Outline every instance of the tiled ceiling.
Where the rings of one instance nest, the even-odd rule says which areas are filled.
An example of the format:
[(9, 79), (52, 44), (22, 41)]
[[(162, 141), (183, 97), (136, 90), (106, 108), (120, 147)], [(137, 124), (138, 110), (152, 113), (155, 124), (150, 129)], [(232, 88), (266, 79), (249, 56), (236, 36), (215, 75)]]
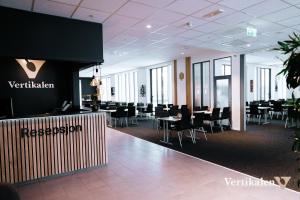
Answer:
[[(169, 61), (176, 58), (189, 55), (198, 51), (203, 52), (206, 48), (220, 51), (250, 53), (272, 48), (278, 40), (284, 39), (293, 32), (300, 32), (300, 0), (295, 0), (0, 0), (0, 5), (8, 7), (89, 21), (103, 23), (104, 55), (104, 70), (107, 65), (107, 71), (123, 70)], [(258, 30), (257, 38), (246, 36), (246, 27), (252, 27)], [(219, 15), (208, 17), (204, 16), (215, 11), (221, 11)], [(152, 28), (145, 28), (150, 24)]]

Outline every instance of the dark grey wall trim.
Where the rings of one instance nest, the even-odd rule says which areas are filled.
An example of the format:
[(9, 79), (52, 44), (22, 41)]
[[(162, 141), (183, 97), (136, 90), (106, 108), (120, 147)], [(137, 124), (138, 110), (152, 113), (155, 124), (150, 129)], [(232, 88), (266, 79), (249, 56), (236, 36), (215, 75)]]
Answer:
[(245, 116), (245, 73), (246, 61), (245, 56), (246, 55), (242, 54), (240, 56), (240, 130), (242, 131), (246, 131)]

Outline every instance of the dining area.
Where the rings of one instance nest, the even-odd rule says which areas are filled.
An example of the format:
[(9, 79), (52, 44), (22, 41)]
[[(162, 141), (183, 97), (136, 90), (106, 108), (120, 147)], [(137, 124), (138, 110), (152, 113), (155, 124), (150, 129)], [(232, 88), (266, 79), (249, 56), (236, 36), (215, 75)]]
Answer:
[(262, 100), (260, 101), (256, 101), (246, 102), (246, 113), (247, 119), (246, 121), (248, 125), (254, 124), (263, 125), (269, 124), (272, 123), (277, 123), (281, 124), (286, 128), (290, 128), (295, 127), (299, 118), (299, 112), (295, 109), (294, 104), (292, 99), (280, 99), (278, 100), (272, 100), (266, 101)]
[(145, 123), (152, 127), (153, 133), (159, 136), (159, 142), (168, 145), (173, 145), (175, 139), (178, 141), (181, 148), (183, 147), (182, 140), (189, 140), (194, 145), (198, 140), (204, 138), (207, 142), (207, 133), (215, 134), (219, 132), (223, 132), (227, 130), (231, 130), (231, 114), (230, 107), (218, 108), (211, 108), (208, 106), (196, 107), (190, 108), (186, 105), (160, 104), (153, 105), (152, 103), (145, 104), (141, 102), (137, 103), (113, 102), (101, 102), (99, 108), (98, 112), (105, 112), (107, 117), (107, 126), (114, 128), (123, 128), (130, 127), (138, 129), (144, 129)]

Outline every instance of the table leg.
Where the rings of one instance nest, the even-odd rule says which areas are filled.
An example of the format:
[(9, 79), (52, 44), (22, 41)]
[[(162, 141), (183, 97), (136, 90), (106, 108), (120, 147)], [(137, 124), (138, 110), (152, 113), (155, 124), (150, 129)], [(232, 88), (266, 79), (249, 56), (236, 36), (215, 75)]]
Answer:
[(109, 122), (107, 126), (110, 127), (114, 127), (112, 126), (112, 122), (111, 111), (109, 115), (109, 121), (108, 119)]
[(263, 125), (264, 124), (269, 124), (270, 122), (271, 121), (267, 121), (268, 111), (266, 108), (264, 112), (264, 119), (265, 117)]
[(163, 140), (160, 140), (160, 142), (171, 145), (173, 144), (169, 142), (169, 136), (168, 125), (168, 121), (164, 120), (163, 119), (163, 123), (164, 135)]

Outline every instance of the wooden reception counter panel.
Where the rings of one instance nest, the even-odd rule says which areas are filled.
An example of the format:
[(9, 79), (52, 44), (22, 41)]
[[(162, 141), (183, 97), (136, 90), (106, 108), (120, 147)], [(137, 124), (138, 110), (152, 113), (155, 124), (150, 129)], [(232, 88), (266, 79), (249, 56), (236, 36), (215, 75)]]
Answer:
[(105, 113), (86, 113), (84, 114), (79, 114), (39, 117), (0, 120), (0, 182), (13, 183), (19, 183), (54, 175), (66, 173), (86, 168), (99, 166), (107, 164), (107, 151), (105, 127)]

